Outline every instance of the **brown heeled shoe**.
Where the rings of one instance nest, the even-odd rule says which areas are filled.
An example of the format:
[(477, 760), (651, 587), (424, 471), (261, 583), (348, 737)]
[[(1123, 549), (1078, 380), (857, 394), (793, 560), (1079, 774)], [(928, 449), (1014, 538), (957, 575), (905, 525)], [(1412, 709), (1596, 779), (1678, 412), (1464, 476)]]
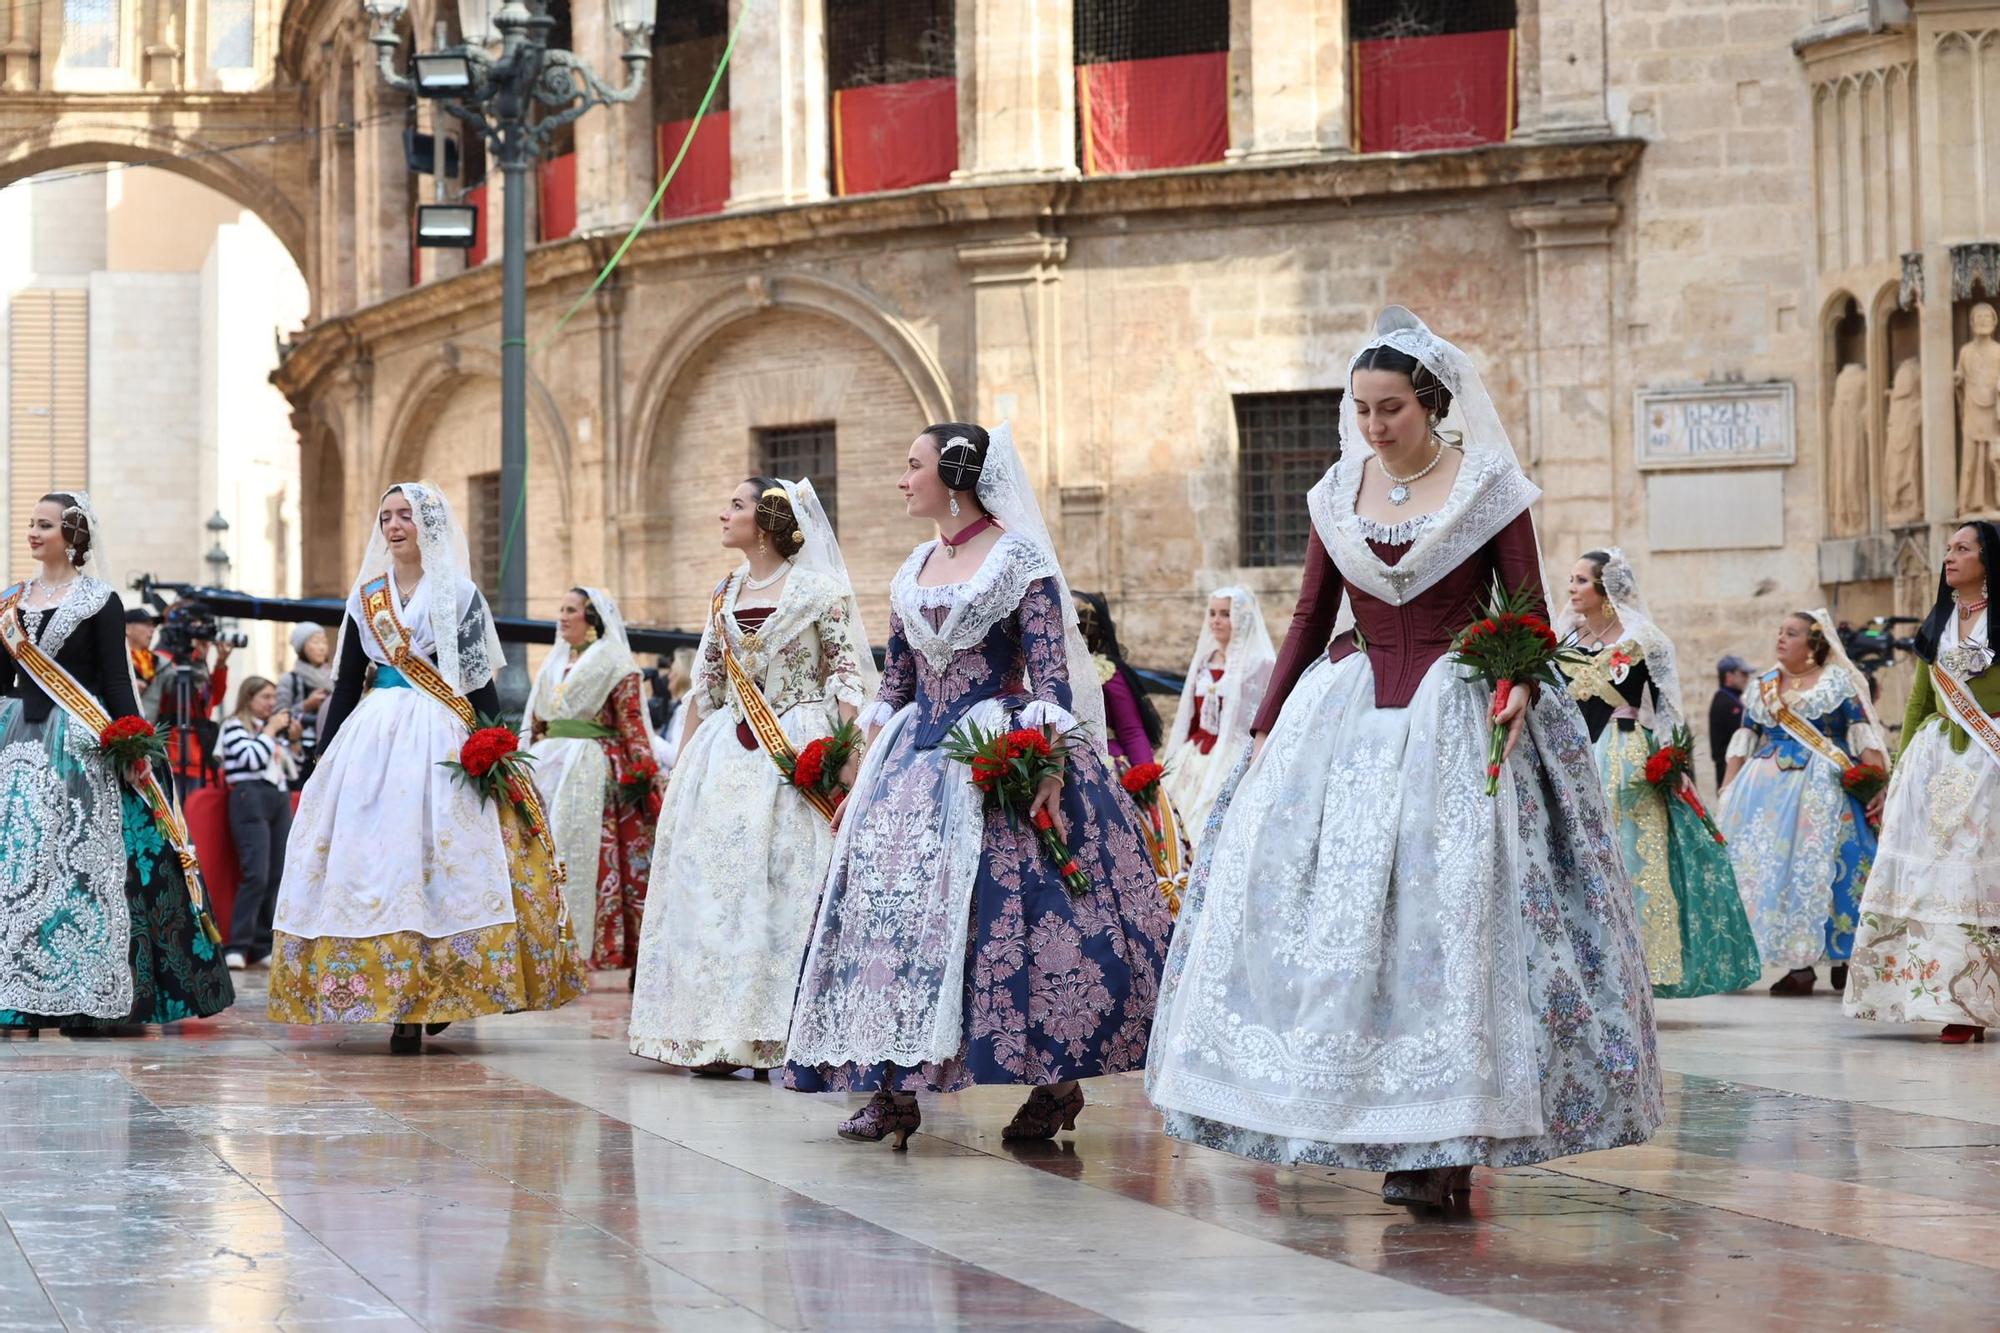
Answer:
[(894, 1092), (879, 1090), (861, 1111), (838, 1126), (837, 1133), (840, 1138), (860, 1142), (877, 1142), (894, 1135), (893, 1150), (906, 1151), (909, 1138), (921, 1125), (921, 1113), (913, 1094), (903, 1094), (910, 1099), (903, 1103)]
[(1052, 1140), (1059, 1131), (1074, 1131), (1077, 1116), (1086, 1103), (1081, 1086), (1072, 1086), (1069, 1093), (1057, 1098), (1047, 1087), (1036, 1087), (1001, 1134), (1003, 1141)]
[(1385, 1177), (1381, 1196), (1385, 1202), (1441, 1210), (1450, 1205), (1461, 1207), (1469, 1206), (1472, 1166), (1460, 1166), (1388, 1172)]
[(1816, 983), (1816, 974), (1812, 968), (1792, 969), (1769, 988), (1769, 994), (1777, 997), (1800, 996), (1810, 996)]
[(1958, 1024), (1947, 1024), (1939, 1035), (1939, 1041), (1944, 1044), (1952, 1044), (1983, 1043), (1985, 1039), (1985, 1028), (1981, 1026)]

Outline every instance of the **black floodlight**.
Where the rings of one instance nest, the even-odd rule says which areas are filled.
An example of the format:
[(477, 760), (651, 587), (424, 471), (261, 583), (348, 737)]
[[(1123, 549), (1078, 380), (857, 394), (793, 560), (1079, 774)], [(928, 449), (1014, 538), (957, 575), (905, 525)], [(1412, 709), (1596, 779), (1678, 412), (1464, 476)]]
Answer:
[(476, 245), (478, 237), (478, 207), (468, 204), (425, 204), (418, 207), (417, 228), (417, 245), (422, 248), (471, 249)]
[(438, 156), (438, 136), (418, 132), (413, 128), (406, 128), (404, 134), (406, 163), (410, 171), (417, 174), (456, 177), (459, 173), (459, 153), (457, 141), (450, 137), (443, 138), (443, 157), (441, 171)]

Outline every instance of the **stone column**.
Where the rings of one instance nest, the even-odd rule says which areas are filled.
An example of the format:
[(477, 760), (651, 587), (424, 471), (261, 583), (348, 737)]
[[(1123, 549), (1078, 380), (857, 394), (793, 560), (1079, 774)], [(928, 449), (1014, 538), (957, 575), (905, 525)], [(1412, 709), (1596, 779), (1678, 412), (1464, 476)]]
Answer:
[(1350, 149), (1347, 18), (1345, 0), (1233, 0), (1231, 8), (1230, 93), (1230, 159), (1248, 163), (1318, 155)]
[(1619, 216), (1618, 206), (1607, 199), (1579, 199), (1515, 208), (1509, 218), (1524, 236), (1528, 273), (1527, 386), (1528, 422), (1513, 440), (1525, 467), (1545, 492), (1539, 516), (1541, 543), (1559, 569), (1570, 555), (1616, 539), (1619, 508), (1613, 447), (1611, 340), (1612, 280), (1611, 232)]
[[(658, 181), (650, 78), (658, 71), (648, 68), (649, 87), (633, 102), (597, 108), (574, 123), (577, 163), (578, 232), (628, 226), (639, 217)], [(610, 87), (622, 86), (628, 77), (621, 57), (626, 41), (616, 30), (608, 4), (572, 5), (574, 49)]]
[(8, 5), (4, 11), (5, 17), (0, 23), (0, 32), (4, 32), (5, 39), (0, 48), (0, 89), (10, 93), (34, 91), (38, 87), (39, 14), (27, 5)]
[(1069, 454), (1063, 429), (1063, 360), (1059, 282), (1068, 243), (1061, 237), (1030, 233), (964, 244), (956, 250), (960, 264), (967, 270), (973, 293), (974, 384), (969, 419), (991, 427), (1011, 421), (1015, 443), (1032, 478), (1072, 586), (1089, 588), (1105, 584), (1107, 554), (1102, 519), (1107, 477), (1094, 459)]
[(742, 28), (730, 65), (732, 211), (822, 200), (830, 196), (829, 92), (826, 70), (824, 0), (731, 0), (731, 22), (735, 23), (745, 3), (753, 7)]
[(410, 179), (404, 154), (402, 116), (378, 118), (383, 112), (402, 108), (406, 96), (389, 89), (380, 76), (373, 46), (363, 46), (347, 55), (354, 63), (356, 132), (354, 145), (356, 229), (357, 303), (366, 307), (410, 287), (411, 218)]
[(1606, 0), (1534, 0), (1532, 21), (1525, 5), (1517, 61), (1523, 99), (1519, 118), (1519, 137), (1538, 139), (1601, 138), (1611, 134), (1606, 97)]
[(1073, 0), (956, 0), (956, 61), (958, 92), (959, 165), (953, 179), (971, 180), (1014, 176), (1077, 175)]

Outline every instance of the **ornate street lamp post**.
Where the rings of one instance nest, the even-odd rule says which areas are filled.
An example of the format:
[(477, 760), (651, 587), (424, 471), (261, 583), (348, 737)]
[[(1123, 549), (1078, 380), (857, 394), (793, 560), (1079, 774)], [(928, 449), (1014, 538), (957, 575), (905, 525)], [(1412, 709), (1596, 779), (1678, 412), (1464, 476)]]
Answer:
[[(444, 111), (481, 133), (499, 164), (504, 178), (502, 262), (502, 412), (500, 522), (505, 559), (496, 598), (499, 615), (526, 615), (526, 534), (514, 530), (515, 515), (522, 513), (526, 458), (526, 203), (532, 168), (558, 130), (598, 106), (633, 101), (642, 90), (653, 28), (654, 0), (604, 0), (626, 45), (621, 57), (628, 71), (624, 88), (610, 88), (574, 53), (546, 45), (555, 20), (547, 14), (547, 0), (457, 0), (464, 43), (434, 52), (412, 53), (409, 78), (397, 73), (394, 59), (401, 42), (396, 31), (409, 0), (362, 0), (384, 80), (393, 88), (438, 100)], [(527, 685), (523, 647), (510, 644), (500, 692), (515, 707), (525, 700)]]

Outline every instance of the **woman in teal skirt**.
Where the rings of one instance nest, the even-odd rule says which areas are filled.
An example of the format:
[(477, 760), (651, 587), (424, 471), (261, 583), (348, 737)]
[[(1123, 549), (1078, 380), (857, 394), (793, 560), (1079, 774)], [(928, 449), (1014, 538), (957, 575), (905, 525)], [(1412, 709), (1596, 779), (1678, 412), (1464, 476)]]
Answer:
[(1746, 916), (1726, 847), (1694, 796), (1691, 780), (1677, 790), (1647, 782), (1648, 761), (1684, 727), (1673, 644), (1646, 614), (1630, 564), (1619, 548), (1587, 552), (1571, 571), (1568, 605), (1557, 626), (1578, 657), (1564, 664), (1570, 691), (1586, 720), (1634, 895), (1642, 943), (1656, 998), (1681, 998), (1739, 990), (1754, 983), (1760, 975), (1760, 956)]

